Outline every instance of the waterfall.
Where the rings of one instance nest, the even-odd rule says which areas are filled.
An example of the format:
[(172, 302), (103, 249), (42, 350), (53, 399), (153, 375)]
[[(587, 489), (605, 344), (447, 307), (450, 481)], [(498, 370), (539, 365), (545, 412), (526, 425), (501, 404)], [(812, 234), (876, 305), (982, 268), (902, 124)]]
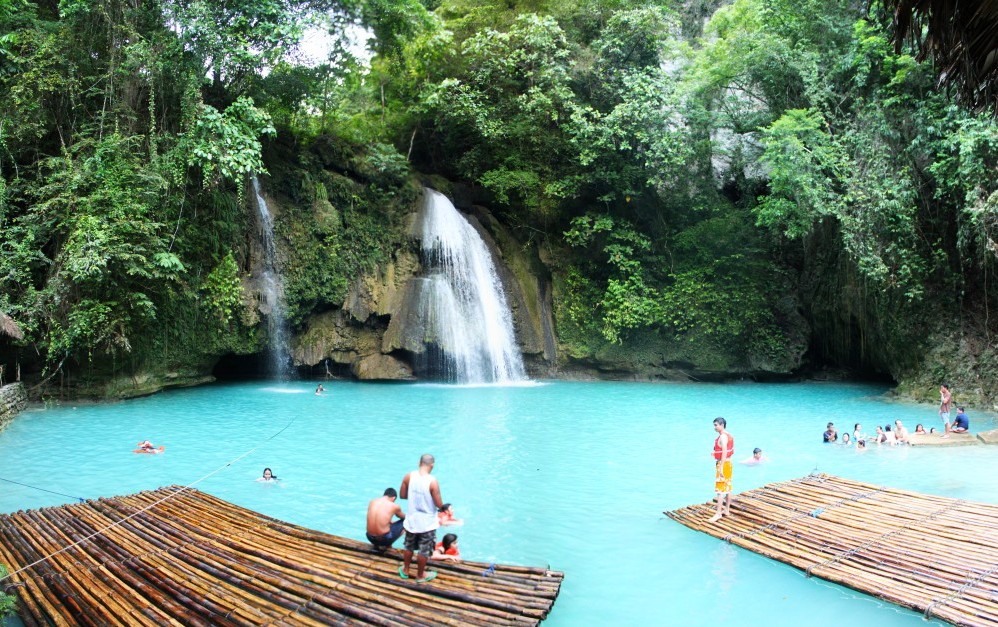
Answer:
[(461, 383), (506, 383), (526, 379), (521, 355), (515, 341), (512, 318), (491, 253), (480, 235), (443, 194), (426, 188), (423, 211), (421, 217), (422, 260), (425, 271), (416, 306), (425, 341), (429, 344), (428, 356), (434, 363), (431, 368), (441, 373), (446, 379)]
[(282, 277), (276, 268), (277, 251), (272, 218), (269, 208), (262, 194), (258, 179), (254, 174), (252, 181), (259, 217), (261, 241), (263, 248), (263, 266), (261, 278), (261, 292), (262, 302), (261, 311), (267, 318), (270, 355), (270, 375), (279, 379), (286, 379), (290, 377), (290, 356), (287, 344), (287, 325), (282, 301), (283, 293)]

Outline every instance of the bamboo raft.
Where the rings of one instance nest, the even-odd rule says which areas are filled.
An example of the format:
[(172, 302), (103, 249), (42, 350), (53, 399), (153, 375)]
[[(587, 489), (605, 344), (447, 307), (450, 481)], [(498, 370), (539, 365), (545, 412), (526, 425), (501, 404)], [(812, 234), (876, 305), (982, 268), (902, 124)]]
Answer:
[(732, 515), (712, 524), (707, 520), (716, 510), (714, 503), (689, 506), (664, 514), (684, 525), (801, 569), (808, 575), (834, 582), (957, 625), (998, 625), (998, 505), (965, 501), (882, 487), (822, 474), (816, 474), (786, 482), (776, 483), (736, 495), (731, 502)]
[(19, 596), (19, 612), (25, 625), (182, 625), (186, 626), (271, 625), (536, 625), (547, 616), (559, 591), (564, 574), (547, 569), (468, 562), (430, 564), (439, 574), (432, 582), (420, 584), (399, 578), (400, 553), (395, 549), (381, 556), (366, 543), (319, 532), (271, 518), (193, 489), (172, 486), (131, 495), (0, 515), (0, 560), (13, 575), (1, 583)]

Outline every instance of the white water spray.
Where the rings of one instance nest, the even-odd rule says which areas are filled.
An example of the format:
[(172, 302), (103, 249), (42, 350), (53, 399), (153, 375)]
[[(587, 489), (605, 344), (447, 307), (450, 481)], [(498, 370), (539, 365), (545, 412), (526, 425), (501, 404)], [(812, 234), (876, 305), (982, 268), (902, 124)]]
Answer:
[(481, 236), (444, 195), (429, 189), (424, 189), (425, 202), (421, 218), (423, 262), (426, 272), (417, 306), (418, 318), (422, 321), (424, 338), (437, 346), (441, 362), (438, 366), (446, 378), (461, 383), (504, 383), (521, 381), (526, 378), (521, 355), (515, 341), (512, 318), (492, 256)]
[(252, 179), (261, 228), (261, 242), (264, 249), (263, 268), (261, 278), (261, 294), (263, 301), (262, 311), (267, 317), (268, 330), (271, 358), (271, 375), (279, 379), (287, 379), (290, 375), (290, 359), (287, 343), (287, 324), (282, 300), (283, 294), (283, 280), (276, 268), (277, 250), (272, 217), (265, 199), (262, 194), (258, 178), (254, 175)]

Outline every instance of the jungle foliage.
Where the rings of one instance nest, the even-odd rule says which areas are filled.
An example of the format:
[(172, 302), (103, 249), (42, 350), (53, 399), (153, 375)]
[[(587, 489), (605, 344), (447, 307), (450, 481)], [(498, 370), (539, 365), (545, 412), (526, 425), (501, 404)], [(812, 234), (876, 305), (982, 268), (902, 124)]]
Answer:
[[(823, 343), (817, 358), (854, 366), (857, 359), (895, 373), (911, 360), (941, 302), (988, 311), (995, 297), (987, 290), (998, 246), (998, 128), (992, 118), (967, 112), (937, 88), (934, 69), (890, 45), (889, 17), (879, 3), (771, 0), (680, 2), (676, 0), (275, 0), (216, 3), (197, 0), (0, 1), (0, 307), (20, 322), (47, 373), (94, 356), (188, 364), (231, 350), (254, 350), (257, 323), (241, 282), (249, 266), (246, 177), (268, 174), (267, 185), (284, 209), (276, 224), (285, 244), (286, 299), (293, 324), (342, 301), (350, 280), (388, 259), (401, 240), (400, 217), (413, 197), (412, 174), (419, 171), (468, 183), (503, 222), (545, 247), (555, 279), (558, 334), (568, 354), (586, 358), (603, 347), (654, 334), (696, 355), (721, 350), (732, 369), (790, 370), (799, 364), (798, 317), (842, 339)], [(334, 43), (327, 61), (299, 63), (294, 45), (313, 24), (328, 28)], [(366, 27), (372, 59), (365, 64), (346, 45), (351, 23)], [(841, 302), (821, 282), (863, 292)]]
[[(357, 8), (345, 3), (285, 0), (214, 3), (188, 0), (129, 3), (116, 0), (40, 2), (0, 0), (0, 308), (18, 320), (32, 349), (19, 357), (47, 377), (70, 370), (103, 377), (152, 365), (161, 373), (177, 368), (204, 372), (219, 354), (258, 350), (257, 318), (244, 285), (251, 253), (247, 244), (253, 225), (245, 188), (250, 175), (265, 174), (263, 145), (275, 142), (278, 122), (284, 128), (299, 120), (279, 104), (289, 88), (280, 82), (306, 26), (345, 23)], [(375, 222), (385, 199), (362, 185), (346, 194), (346, 218), (359, 216), (341, 230), (326, 224), (334, 258), (343, 259), (331, 283), (340, 286), (362, 266), (370, 266), (384, 246), (350, 227), (365, 222)], [(409, 169), (400, 155), (383, 147), (352, 159), (362, 167), (370, 163), (370, 188), (398, 187)], [(295, 100), (294, 114), (311, 102)], [(312, 72), (331, 75), (328, 65)]]
[[(896, 374), (911, 363), (947, 303), (988, 311), (994, 299), (986, 288), (995, 258), (995, 124), (992, 118), (969, 113), (936, 88), (936, 71), (890, 44), (889, 15), (879, 3), (830, 3), (817, 0), (738, 0), (728, 3), (631, 2), (624, 0), (497, 2), (486, 0), (443, 0), (438, 6), (407, 5), (415, 30), (379, 23), (393, 32), (391, 47), (379, 49), (370, 75), (393, 112), (382, 116), (389, 137), (420, 167), (479, 184), (505, 221), (568, 252), (554, 257), (562, 287), (557, 302), (560, 337), (576, 355), (592, 353), (602, 341), (621, 342), (637, 330), (652, 330), (691, 346), (707, 344), (738, 356), (775, 356), (792, 349), (794, 308), (836, 337), (817, 351), (817, 358)], [(863, 293), (852, 299), (800, 286), (823, 281)], [(711, 16), (701, 32), (696, 21), (704, 11)], [(786, 306), (787, 291), (804, 303)]]
[[(17, 597), (4, 591), (0, 591), (0, 619), (14, 615), (17, 607)], [(8, 575), (8, 570), (4, 565), (0, 564), (0, 579), (5, 579)]]

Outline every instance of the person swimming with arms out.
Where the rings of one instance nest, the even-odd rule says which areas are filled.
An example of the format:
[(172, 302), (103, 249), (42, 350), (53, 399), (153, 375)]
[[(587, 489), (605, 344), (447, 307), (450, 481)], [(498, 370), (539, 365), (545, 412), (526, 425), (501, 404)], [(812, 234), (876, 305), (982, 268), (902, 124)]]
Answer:
[(145, 440), (137, 443), (137, 448), (132, 452), (138, 453), (155, 454), (164, 452), (165, 446), (156, 447), (150, 440)]

